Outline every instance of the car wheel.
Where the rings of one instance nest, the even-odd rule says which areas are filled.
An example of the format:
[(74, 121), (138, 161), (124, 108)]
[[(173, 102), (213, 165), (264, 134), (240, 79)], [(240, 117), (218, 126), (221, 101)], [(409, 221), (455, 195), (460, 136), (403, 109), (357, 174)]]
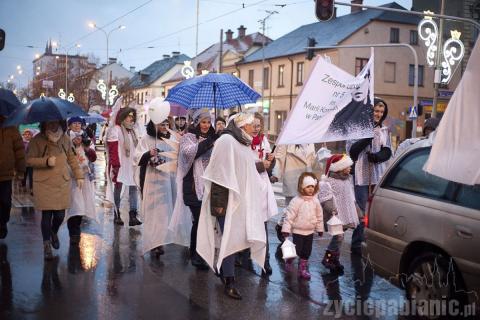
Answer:
[(428, 252), (420, 255), (411, 262), (408, 269), (405, 288), (407, 298), (417, 309), (418, 313), (426, 319), (451, 319), (449, 309), (450, 305), (449, 301), (454, 300), (458, 301), (458, 306), (463, 306), (466, 302), (466, 297), (462, 280), (461, 275), (456, 267), (452, 258), (433, 252)]

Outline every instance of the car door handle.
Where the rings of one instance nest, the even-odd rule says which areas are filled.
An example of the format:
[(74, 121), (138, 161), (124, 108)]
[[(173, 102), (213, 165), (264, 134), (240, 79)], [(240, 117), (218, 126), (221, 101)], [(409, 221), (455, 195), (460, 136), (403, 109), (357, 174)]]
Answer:
[(456, 226), (456, 232), (459, 237), (469, 239), (473, 238), (473, 234), (470, 229), (462, 226)]

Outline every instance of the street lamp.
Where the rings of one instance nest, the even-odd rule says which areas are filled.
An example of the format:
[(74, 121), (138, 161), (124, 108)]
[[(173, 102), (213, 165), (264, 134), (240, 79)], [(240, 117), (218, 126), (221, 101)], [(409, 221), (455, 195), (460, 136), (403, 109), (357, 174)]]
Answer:
[[(109, 38), (111, 34), (112, 33), (117, 30), (123, 30), (127, 27), (123, 25), (117, 26), (119, 27), (114, 28), (107, 32), (106, 30), (101, 27), (97, 26), (94, 22), (90, 22), (88, 25), (90, 28), (99, 30), (103, 32), (106, 38), (106, 64), (108, 67), (109, 61)], [(105, 95), (105, 97), (106, 105), (113, 104), (113, 99), (117, 94), (118, 96), (118, 91), (115, 85), (115, 88), (110, 88), (110, 80), (111, 80), (109, 75), (107, 75), (107, 82), (104, 91), (109, 95)], [(102, 99), (104, 95), (102, 91)]]

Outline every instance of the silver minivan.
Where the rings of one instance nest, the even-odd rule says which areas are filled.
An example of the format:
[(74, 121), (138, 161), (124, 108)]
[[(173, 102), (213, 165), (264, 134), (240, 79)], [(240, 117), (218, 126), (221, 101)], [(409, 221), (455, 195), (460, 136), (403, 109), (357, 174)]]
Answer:
[(365, 219), (366, 227), (365, 231), (366, 239), (362, 249), (363, 255), (378, 274), (406, 290), (406, 295), (409, 300), (434, 300), (451, 301), (455, 300), (463, 305), (467, 304), (471, 307), (478, 308), (480, 300), (480, 185), (470, 186), (450, 181), (428, 174), (422, 170), (432, 147), (425, 143), (415, 143), (394, 160), (375, 189), (369, 201), (369, 208)]

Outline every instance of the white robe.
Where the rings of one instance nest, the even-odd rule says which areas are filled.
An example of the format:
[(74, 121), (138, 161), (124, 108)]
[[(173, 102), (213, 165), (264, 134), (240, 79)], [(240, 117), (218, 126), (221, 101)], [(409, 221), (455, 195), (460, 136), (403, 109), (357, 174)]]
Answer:
[[(265, 200), (264, 193), (258, 191), (259, 186), (262, 186), (262, 180), (255, 167), (255, 158), (249, 146), (242, 145), (230, 135), (224, 134), (216, 141), (209, 164), (204, 172), (205, 187), (197, 235), (197, 253), (214, 269), (220, 270), (223, 259), (232, 254), (250, 248), (252, 260), (260, 266), (264, 265), (266, 245), (266, 236), (264, 226), (264, 213), (262, 213), (262, 205)], [(219, 253), (215, 269), (215, 232), (216, 218), (211, 215), (210, 206), (212, 182), (229, 189), (228, 204), (225, 218), (224, 231), (221, 241)]]
[(80, 167), (84, 172), (84, 181), (83, 188), (80, 190), (75, 179), (72, 179), (71, 190), (71, 203), (70, 208), (66, 210), (66, 219), (63, 221), (66, 222), (70, 217), (77, 216), (86, 216), (94, 220), (99, 224), (99, 220), (96, 212), (95, 203), (95, 196), (94, 185), (92, 181), (90, 181), (88, 173), (89, 173), (88, 160), (82, 147), (76, 147), (75, 151), (79, 160)]
[[(166, 173), (161, 171), (150, 165), (147, 165), (143, 190), (143, 195), (141, 203), (140, 212), (141, 218), (143, 222), (143, 230), (142, 234), (143, 238), (142, 245), (143, 243), (142, 253), (144, 254), (159, 246), (176, 242), (175, 235), (167, 229), (172, 216), (176, 195), (176, 191), (175, 176), (171, 173)], [(155, 147), (161, 152), (173, 150), (173, 149), (160, 139), (156, 139), (146, 134), (139, 142), (136, 148), (134, 158), (137, 166), (144, 153)]]
[(118, 171), (117, 181), (122, 183), (125, 186), (135, 186), (136, 184), (134, 180), (134, 163), (133, 156), (135, 152), (135, 147), (133, 139), (130, 133), (125, 137), (129, 139), (130, 153), (128, 157), (126, 153), (124, 146), (125, 142), (121, 127), (117, 125), (109, 130), (109, 134), (108, 141), (112, 142), (114, 141), (118, 141), (118, 153), (120, 164), (119, 173)]

